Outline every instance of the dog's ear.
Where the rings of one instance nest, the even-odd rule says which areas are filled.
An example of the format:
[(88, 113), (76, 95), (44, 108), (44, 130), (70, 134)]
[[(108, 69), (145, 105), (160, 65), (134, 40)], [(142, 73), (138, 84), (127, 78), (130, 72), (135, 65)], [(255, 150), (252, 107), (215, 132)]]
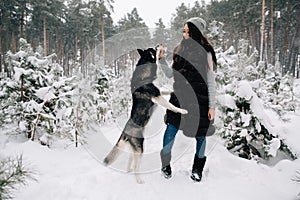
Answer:
[(141, 57), (143, 55), (144, 51), (145, 50), (139, 49), (137, 49), (137, 50)]
[(154, 48), (156, 51), (162, 47), (162, 44), (157, 44)]

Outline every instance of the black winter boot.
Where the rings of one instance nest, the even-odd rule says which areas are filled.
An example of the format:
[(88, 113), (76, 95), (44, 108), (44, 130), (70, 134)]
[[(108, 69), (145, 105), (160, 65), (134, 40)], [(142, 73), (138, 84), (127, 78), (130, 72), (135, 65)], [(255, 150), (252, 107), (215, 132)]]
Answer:
[(170, 165), (166, 165), (168, 166), (162, 167), (161, 171), (164, 177), (164, 178), (168, 179), (172, 177), (172, 173), (171, 166)]
[(166, 179), (168, 179), (172, 177), (172, 172), (170, 164), (171, 159), (171, 155), (170, 153), (168, 154), (163, 154), (163, 151), (160, 152), (160, 153), (162, 165), (161, 171), (163, 175)]
[(194, 163), (192, 168), (192, 172), (191, 179), (197, 182), (200, 182), (202, 177), (202, 172), (206, 161), (206, 157), (202, 158), (199, 158), (196, 154), (194, 158)]

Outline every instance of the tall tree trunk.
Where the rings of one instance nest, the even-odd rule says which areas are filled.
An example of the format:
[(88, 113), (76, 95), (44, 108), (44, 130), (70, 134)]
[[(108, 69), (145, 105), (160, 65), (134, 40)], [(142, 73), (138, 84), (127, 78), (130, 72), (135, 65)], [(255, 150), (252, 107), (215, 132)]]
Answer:
[(46, 16), (44, 16), (44, 56), (47, 56), (47, 41), (46, 26)]
[[(1, 47), (0, 49), (0, 78), (2, 74), (2, 56)], [(1, 44), (1, 43), (0, 42), (0, 44)]]
[(76, 32), (75, 41), (75, 50), (74, 61), (76, 62), (77, 61), (78, 47), (78, 32)]
[(262, 15), (261, 30), (261, 34), (260, 49), (260, 61), (263, 61), (264, 42), (265, 32), (265, 0), (262, 0)]
[(16, 53), (16, 43), (14, 30), (13, 30), (11, 35), (12, 41), (12, 47), (13, 53)]
[(274, 56), (275, 58), (274, 45), (274, 0), (271, 0), (270, 11), (270, 24), (271, 22), (270, 30), (271, 28), (270, 33), (270, 61), (273, 66), (275, 62)]
[(64, 44), (61, 44), (64, 42), (60, 41), (60, 48), (59, 53), (60, 51), (59, 56), (60, 54), (59, 61), (63, 68), (64, 61), (63, 63), (64, 59), (64, 53), (63, 48), (64, 50)]
[(290, 22), (290, 15), (291, 15), (290, 11), (291, 9), (290, 0), (288, 0), (287, 11), (287, 19), (285, 31), (285, 35), (284, 46), (284, 51), (287, 52), (289, 45), (289, 38)]
[(20, 37), (25, 38), (24, 30), (25, 28), (24, 29), (25, 25), (25, 14), (26, 4), (26, 0), (23, 2), (22, 8), (21, 21), (20, 30), (21, 28), (20, 33)]
[(105, 66), (106, 62), (105, 47), (105, 37), (104, 33), (105, 35), (104, 30), (104, 18), (102, 15), (102, 24), (101, 28), (102, 34), (102, 41), (103, 55), (103, 63)]
[(20, 35), (23, 39), (24, 37), (24, 21), (25, 15), (23, 10), (22, 12), (21, 19), (20, 31)]
[(79, 119), (79, 105), (81, 103), (78, 103), (78, 105), (76, 107), (76, 112), (75, 127), (75, 134), (74, 132), (75, 136), (75, 147), (78, 147), (78, 132), (79, 126), (78, 128), (79, 124), (78, 126), (79, 122), (78, 123)]
[(284, 75), (289, 69), (289, 58), (288, 60), (289, 56), (289, 51), (288, 53), (289, 45), (289, 38), (290, 22), (290, 17), (291, 13), (290, 12), (291, 8), (290, 4), (290, 0), (288, 0), (287, 3), (287, 18), (285, 30), (284, 48), (284, 64), (285, 68)]
[[(300, 28), (299, 21), (296, 21), (295, 32), (295, 33), (291, 41), (291, 46), (289, 52), (289, 58), (288, 67), (291, 72), (292, 72), (294, 77), (296, 76), (296, 73), (297, 59), (300, 52), (299, 51), (300, 46), (299, 48), (300, 32)], [(300, 15), (300, 11), (298, 11), (296, 15), (296, 19), (299, 19)]]
[(264, 57), (266, 62), (268, 63), (269, 59), (268, 51), (269, 53), (268, 46), (268, 31), (265, 31), (264, 44), (265, 42), (264, 47)]
[[(281, 64), (281, 74), (283, 75), (284, 72), (283, 71), (284, 55), (284, 51), (283, 53), (284, 50), (281, 50), (279, 53), (279, 60)], [(283, 27), (282, 16), (280, 16), (279, 23), (279, 34), (277, 35), (282, 36), (283, 34)], [(281, 47), (283, 46), (283, 41), (282, 37), (279, 37), (278, 42)]]
[[(296, 56), (296, 61), (295, 65), (297, 68), (296, 77), (299, 78), (300, 68), (300, 47), (299, 43), (297, 45), (295, 44), (296, 47), (294, 48), (297, 48), (296, 53), (297, 51)], [(300, 25), (298, 20), (297, 22), (297, 30), (296, 28), (297, 34), (296, 41), (300, 42), (298, 41), (300, 41)], [(297, 13), (297, 19), (299, 19), (300, 15), (300, 11), (298, 8)]]
[(254, 25), (253, 30), (253, 45), (256, 49), (257, 51), (258, 49), (259, 45), (258, 47), (258, 41), (257, 43), (258, 39), (258, 34), (259, 36), (258, 32), (257, 27), (258, 26)]
[[(298, 80), (300, 77), (299, 78), (300, 74), (300, 55), (298, 55), (297, 58), (297, 67), (298, 65), (297, 70), (297, 76), (296, 76)], [(300, 47), (298, 47), (299, 48), (300, 50)]]
[(84, 74), (85, 66), (84, 62), (86, 58), (83, 56), (85, 56), (84, 53), (84, 49), (85, 51), (84, 46), (84, 42), (82, 42), (86, 40), (83, 39), (81, 43), (80, 50), (80, 57), (81, 69), (81, 73)]
[(56, 32), (55, 35), (55, 51), (58, 55), (59, 53), (59, 49), (60, 51), (59, 44), (59, 32), (57, 27), (55, 31)]
[(2, 53), (3, 55), (2, 48), (2, 27), (0, 27), (0, 74), (1, 74), (3, 70), (2, 67)]
[[(69, 64), (70, 60), (70, 51), (67, 51), (66, 60), (66, 68), (65, 72), (66, 70), (66, 75), (69, 75), (71, 71), (71, 75), (73, 75), (72, 72), (73, 72), (72, 68), (70, 71), (70, 65), (69, 67), (70, 63)], [(68, 44), (67, 49), (70, 49), (71, 47), (71, 45), (69, 41)]]
[(252, 29), (250, 26), (248, 31), (249, 33), (249, 41), (252, 47), (250, 54), (251, 53), (254, 51), (254, 46), (255, 48), (254, 44), (254, 40), (253, 36)]
[(8, 69), (8, 65), (5, 61), (5, 54), (10, 48), (10, 42), (9, 31), (6, 31), (5, 37), (4, 40), (5, 41), (4, 44), (5, 44), (4, 46), (3, 53), (4, 51), (3, 56), (4, 72), (5, 74), (6, 72), (6, 76), (9, 77), (10, 77), (9, 71)]

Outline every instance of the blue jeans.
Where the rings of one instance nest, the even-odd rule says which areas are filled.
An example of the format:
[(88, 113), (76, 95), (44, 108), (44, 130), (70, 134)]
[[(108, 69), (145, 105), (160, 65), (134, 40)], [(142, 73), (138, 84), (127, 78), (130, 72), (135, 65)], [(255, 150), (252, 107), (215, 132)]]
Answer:
[[(177, 134), (178, 130), (176, 127), (171, 124), (167, 124), (167, 126), (166, 130), (164, 134), (163, 141), (163, 154), (167, 154), (171, 153), (172, 148), (174, 143), (176, 134)], [(195, 138), (197, 142), (196, 147), (196, 154), (199, 158), (203, 158), (205, 157), (204, 152), (205, 154), (206, 142), (206, 138), (204, 135), (203, 137)]]

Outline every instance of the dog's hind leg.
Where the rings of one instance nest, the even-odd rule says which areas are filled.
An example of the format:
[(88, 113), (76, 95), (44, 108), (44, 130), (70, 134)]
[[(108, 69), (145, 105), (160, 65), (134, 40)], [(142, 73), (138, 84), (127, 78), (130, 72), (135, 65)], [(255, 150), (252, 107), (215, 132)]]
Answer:
[(145, 183), (144, 182), (139, 175), (139, 170), (141, 161), (142, 153), (137, 153), (137, 152), (133, 154), (134, 164), (134, 172), (137, 183), (141, 184)]
[(183, 114), (187, 114), (188, 112), (187, 110), (179, 108), (175, 106), (169, 102), (161, 96), (157, 96), (159, 97), (152, 97), (152, 102), (156, 103), (174, 112)]
[[(144, 182), (139, 175), (139, 171), (141, 160), (142, 155), (143, 151), (143, 146), (144, 138), (138, 137), (140, 138), (133, 137), (131, 138), (130, 138), (129, 142), (133, 152), (133, 154), (131, 155), (133, 159), (133, 170), (137, 183), (141, 184), (144, 183)], [(142, 132), (144, 130), (138, 130)]]
[(121, 151), (122, 150), (124, 149), (127, 141), (126, 141), (121, 138), (119, 140), (110, 152), (104, 159), (103, 163), (106, 165), (110, 165), (111, 164), (116, 160), (119, 155), (120, 155)]
[(130, 153), (128, 162), (127, 171), (127, 172), (131, 172), (132, 170), (133, 154), (134, 153)]

